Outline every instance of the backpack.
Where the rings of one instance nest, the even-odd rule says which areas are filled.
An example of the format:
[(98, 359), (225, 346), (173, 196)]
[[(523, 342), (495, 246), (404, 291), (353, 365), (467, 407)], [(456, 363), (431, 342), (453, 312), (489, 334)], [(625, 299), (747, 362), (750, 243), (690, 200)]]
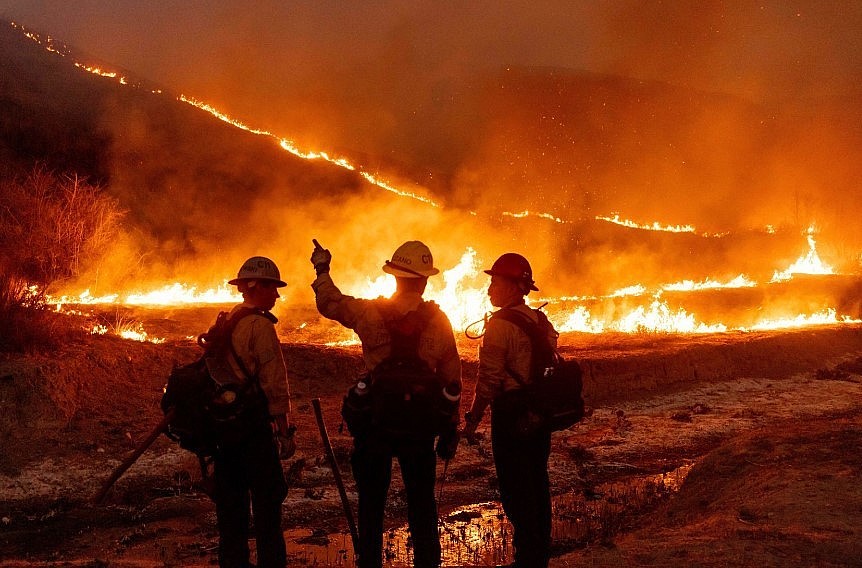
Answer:
[(352, 436), (362, 436), (372, 431), (401, 438), (418, 439), (432, 438), (452, 428), (454, 416), (458, 411), (458, 398), (446, 396), (441, 379), (418, 354), (419, 338), (430, 321), (440, 310), (435, 302), (425, 302), (416, 310), (403, 315), (389, 305), (382, 302), (378, 305), (391, 338), (391, 354), (349, 390), (343, 401), (342, 415)]
[[(242, 308), (228, 321), (228, 312), (220, 312), (213, 326), (198, 338), (198, 343), (205, 351), (195, 362), (172, 368), (161, 401), (161, 408), (165, 415), (172, 413), (165, 434), (183, 448), (196, 454), (200, 460), (202, 471), (206, 475), (206, 462), (224, 443), (238, 443), (252, 425), (268, 417), (266, 410), (266, 399), (255, 376), (251, 375), (235, 352), (231, 339), (234, 330), (241, 319), (253, 313), (273, 318), (267, 311), (251, 308)], [(229, 363), (229, 354), (238, 362), (245, 379), (238, 378)]]
[(547, 429), (551, 431), (565, 430), (580, 421), (584, 416), (583, 384), (581, 368), (576, 361), (564, 359), (553, 347), (548, 339), (548, 331), (552, 326), (543, 312), (535, 310), (539, 318), (538, 323), (534, 323), (512, 309), (501, 309), (493, 314), (491, 318), (498, 318), (515, 324), (527, 334), (532, 344), (530, 375), (529, 382), (508, 368), (508, 373), (520, 383), (526, 400), (526, 406), (533, 416), (527, 419), (529, 426), (524, 426), (520, 430), (530, 430)]

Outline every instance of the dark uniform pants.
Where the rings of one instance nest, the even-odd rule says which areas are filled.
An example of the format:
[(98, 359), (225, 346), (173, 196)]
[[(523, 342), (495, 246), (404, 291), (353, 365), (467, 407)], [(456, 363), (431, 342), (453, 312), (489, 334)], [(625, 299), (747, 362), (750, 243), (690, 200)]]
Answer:
[(525, 437), (516, 435), (514, 425), (518, 415), (503, 408), (493, 406), (491, 435), (493, 453), (499, 484), (502, 505), (505, 513), (513, 527), (514, 566), (528, 568), (548, 566), (551, 537), (551, 508), (548, 470), (551, 436), (550, 431), (546, 430)]
[(434, 493), (436, 466), (433, 438), (424, 440), (411, 440), (395, 439), (372, 434), (355, 438), (351, 460), (353, 475), (357, 485), (359, 500), (358, 520), (359, 546), (358, 567), (363, 568), (382, 567), (382, 546), (384, 526), (384, 512), (388, 490), (391, 482), (392, 458), (398, 459), (405, 488), (408, 511), (408, 523), (414, 547), (414, 566), (423, 568), (439, 566), (441, 553), (437, 528), (437, 509)]
[(219, 567), (243, 568), (249, 566), (249, 506), (253, 511), (257, 550), (257, 567), (265, 568), (286, 566), (286, 549), (281, 524), (281, 506), (287, 494), (287, 487), (269, 423), (261, 423), (241, 442), (226, 447), (214, 458), (215, 500), (219, 535)]

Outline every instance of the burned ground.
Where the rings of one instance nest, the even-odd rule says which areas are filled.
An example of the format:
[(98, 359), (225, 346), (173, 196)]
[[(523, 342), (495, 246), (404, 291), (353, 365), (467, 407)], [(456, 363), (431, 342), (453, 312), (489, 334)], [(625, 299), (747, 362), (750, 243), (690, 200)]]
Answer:
[[(555, 565), (853, 565), (860, 556), (860, 506), (858, 446), (862, 437), (862, 364), (862, 334), (856, 325), (803, 331), (701, 336), (564, 336), (564, 351), (584, 362), (588, 402), (595, 412), (575, 429), (554, 435), (550, 469), (555, 499)], [(158, 403), (167, 368), (195, 357), (198, 348), (186, 340), (156, 345), (94, 335), (51, 355), (5, 356), (0, 363), (0, 387), (3, 458), (0, 464), (0, 565), (207, 565), (213, 562), (217, 536), (213, 506), (199, 486), (200, 476), (195, 458), (162, 436), (115, 485), (102, 506), (90, 503), (103, 481), (160, 419)], [(340, 396), (362, 367), (358, 347), (337, 348), (286, 342), (283, 349), (291, 374), (299, 450), (284, 466), (292, 485), (283, 512), (293, 564), (351, 565), (345, 522), (309, 402), (320, 397), (329, 433), (352, 499), (355, 495), (348, 461), (350, 437), (339, 429)], [(473, 447), (462, 444), (439, 489), (446, 565), (476, 565), (505, 562), (511, 552), (505, 534), (488, 529), (477, 546), (458, 536), (468, 522), (496, 524), (496, 481), (489, 442)], [(405, 562), (400, 528), (405, 524), (405, 503), (396, 472), (388, 512), (393, 566)], [(471, 397), (476, 370), (475, 344), (463, 343), (466, 399)]]

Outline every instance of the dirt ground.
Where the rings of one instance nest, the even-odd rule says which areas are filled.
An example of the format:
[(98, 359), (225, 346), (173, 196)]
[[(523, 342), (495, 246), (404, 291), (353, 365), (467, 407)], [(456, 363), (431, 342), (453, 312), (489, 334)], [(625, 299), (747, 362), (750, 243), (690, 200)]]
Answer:
[[(862, 566), (862, 491), (858, 486), (862, 464), (862, 327), (848, 326), (768, 333), (701, 336), (563, 336), (563, 351), (582, 361), (586, 374), (586, 398), (594, 413), (571, 430), (554, 434), (550, 470), (554, 500), (554, 566)], [(167, 372), (174, 363), (190, 361), (199, 351), (191, 342), (178, 340), (157, 345), (94, 335), (51, 355), (5, 356), (0, 362), (0, 566), (213, 566), (217, 541), (213, 504), (201, 490), (197, 460), (162, 435), (113, 487), (102, 505), (91, 502), (110, 472), (144, 439), (161, 417), (158, 403)], [(362, 367), (357, 346), (337, 348), (294, 341), (286, 333), (284, 351), (290, 372), (299, 450), (284, 466), (292, 487), (282, 510), (291, 565), (353, 566), (347, 525), (315, 422), (310, 400), (319, 397), (331, 440), (354, 507), (356, 498), (348, 462), (351, 440), (340, 428), (340, 397)], [(510, 530), (500, 512), (490, 443), (462, 444), (438, 490), (446, 566), (494, 565), (511, 561)], [(410, 564), (404, 528), (406, 509), (396, 467), (388, 511), (387, 552), (391, 566)], [(465, 399), (471, 400), (476, 370), (476, 343), (463, 340), (459, 345), (464, 363)]]

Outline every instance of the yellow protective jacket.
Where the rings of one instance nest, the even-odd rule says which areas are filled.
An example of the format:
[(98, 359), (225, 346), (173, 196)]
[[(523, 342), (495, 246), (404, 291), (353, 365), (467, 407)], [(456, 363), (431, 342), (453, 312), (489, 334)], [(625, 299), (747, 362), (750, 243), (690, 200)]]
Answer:
[[(488, 322), (480, 349), (478, 378), (475, 395), (490, 401), (504, 393), (521, 387), (520, 383), (507, 371), (508, 368), (526, 381), (530, 381), (530, 360), (532, 348), (529, 336), (515, 324), (501, 319), (492, 317)], [(535, 311), (523, 303), (511, 309), (526, 315), (534, 324), (539, 320)], [(551, 328), (547, 337), (555, 349), (559, 334)]]
[[(290, 413), (290, 393), (286, 367), (274, 323), (263, 315), (252, 314), (239, 321), (232, 335), (233, 346), (249, 373), (257, 375), (261, 387), (267, 399), (270, 417)], [(229, 314), (229, 320), (241, 308), (254, 308), (254, 306), (244, 302), (234, 307)], [(244, 376), (238, 364), (230, 357), (231, 364), (238, 377)]]
[[(346, 327), (355, 331), (360, 339), (366, 368), (370, 371), (391, 354), (391, 339), (379, 307), (380, 302), (387, 302), (403, 315), (414, 310), (423, 302), (421, 294), (394, 294), (391, 299), (381, 298), (373, 300), (359, 299), (343, 294), (334, 283), (327, 272), (318, 276), (312, 284), (318, 310), (324, 317), (337, 321)], [(461, 365), (451, 324), (445, 314), (441, 310), (428, 324), (419, 339), (419, 355), (441, 379), (443, 385), (461, 384)]]

